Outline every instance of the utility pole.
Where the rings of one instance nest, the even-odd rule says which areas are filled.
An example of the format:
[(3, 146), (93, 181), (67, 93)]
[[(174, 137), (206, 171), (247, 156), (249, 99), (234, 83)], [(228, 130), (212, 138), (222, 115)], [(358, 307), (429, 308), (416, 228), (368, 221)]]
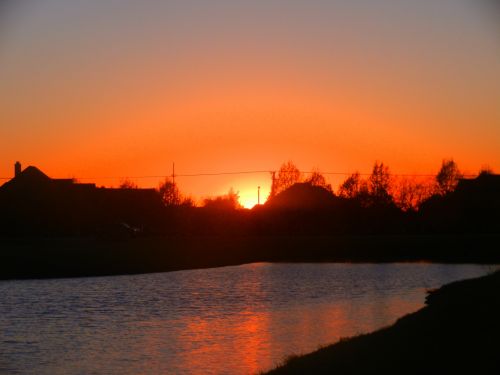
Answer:
[(270, 196), (273, 197), (275, 193), (275, 188), (276, 188), (275, 184), (275, 180), (276, 176), (275, 178), (276, 171), (271, 171), (270, 174), (271, 172), (272, 180), (271, 191)]
[(172, 163), (172, 181), (175, 186), (175, 163)]
[(258, 203), (256, 204), (260, 205), (260, 186), (258, 186)]

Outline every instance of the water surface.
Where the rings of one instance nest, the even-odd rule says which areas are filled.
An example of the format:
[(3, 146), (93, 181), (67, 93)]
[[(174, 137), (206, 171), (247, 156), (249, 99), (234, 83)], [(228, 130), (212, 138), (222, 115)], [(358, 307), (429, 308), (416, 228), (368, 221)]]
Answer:
[(492, 270), (492, 266), (421, 264), (280, 264), (259, 263), (239, 266), (142, 275), (65, 279), (9, 281), (0, 282), (0, 373), (25, 374), (114, 374), (203, 373), (248, 374), (271, 368), (289, 355), (308, 352), (343, 337), (371, 331), (393, 323), (397, 318), (423, 306), (426, 289), (438, 287), (451, 281), (479, 276)]

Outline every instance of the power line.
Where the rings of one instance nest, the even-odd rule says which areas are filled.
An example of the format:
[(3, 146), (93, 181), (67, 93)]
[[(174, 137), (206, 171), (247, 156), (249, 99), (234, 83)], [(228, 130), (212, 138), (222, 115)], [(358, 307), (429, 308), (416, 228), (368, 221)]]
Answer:
[[(105, 176), (83, 177), (73, 177), (80, 180), (110, 179), (141, 179), (183, 177), (201, 177), (216, 176), (231, 175), (254, 174), (272, 173), (277, 171), (271, 170), (251, 170), (249, 171), (240, 171), (218, 172), (191, 173), (185, 174), (176, 174), (174, 173), (166, 175), (150, 175), (128, 176)], [(390, 176), (403, 177), (435, 177), (437, 174), (419, 174), (397, 173), (389, 173)], [(320, 174), (327, 175), (334, 175), (345, 176), (352, 175), (354, 172), (319, 172)], [(301, 174), (308, 174), (316, 173), (319, 171), (299, 171)], [(0, 180), (9, 180), (13, 177), (0, 177)], [(467, 174), (462, 177), (472, 177), (477, 176), (474, 174)], [(358, 173), (362, 176), (368, 176), (372, 173)]]
[(246, 174), (257, 174), (266, 173), (270, 173), (273, 171), (267, 170), (261, 170), (257, 171), (253, 170), (255, 171), (247, 171), (227, 172), (222, 172), (206, 173), (186, 174), (176, 174), (176, 176), (183, 177), (189, 177), (208, 176), (231, 175)]
[[(106, 176), (84, 177), (72, 177), (80, 180), (99, 179), (135, 179), (158, 178), (172, 178), (173, 176), (178, 177), (191, 177), (210, 176), (231, 175), (246, 174), (269, 173), (272, 171), (262, 170), (260, 171), (246, 171), (224, 172), (215, 172), (203, 173), (181, 174), (157, 175), (126, 176)], [(5, 180), (9, 180), (14, 177), (0, 177), (0, 179)], [(307, 173), (306, 171), (302, 173)]]
[(83, 180), (94, 179), (136, 179), (159, 178), (186, 177), (192, 177), (215, 176), (228, 175), (251, 174), (269, 173), (272, 171), (264, 170), (258, 171), (243, 171), (221, 172), (208, 172), (202, 173), (180, 174), (156, 175), (130, 176), (114, 176), (92, 177), (77, 177), (75, 178)]

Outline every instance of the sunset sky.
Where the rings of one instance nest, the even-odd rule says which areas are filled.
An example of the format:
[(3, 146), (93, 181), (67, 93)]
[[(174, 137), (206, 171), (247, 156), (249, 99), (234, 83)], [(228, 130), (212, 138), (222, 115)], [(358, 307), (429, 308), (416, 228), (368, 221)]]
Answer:
[[(179, 174), (264, 170), (277, 169), (283, 161), (292, 160), (303, 170), (317, 168), (326, 172), (369, 172), (374, 161), (381, 160), (396, 173), (435, 173), (443, 158), (453, 157), (463, 171), (475, 173), (485, 164), (500, 173), (500, 6), (493, 0), (250, 0), (1, 0), (0, 5), (0, 177), (12, 177), (14, 161), (38, 166), (51, 177), (76, 177), (85, 182), (116, 186), (120, 180), (112, 177), (169, 175), (174, 161)], [(230, 187), (239, 190), (244, 202), (256, 201), (257, 185), (262, 186), (262, 196), (268, 196), (270, 173), (256, 174), (177, 178), (181, 190), (197, 198), (226, 193)], [(139, 185), (157, 187), (160, 177), (134, 179)], [(336, 185), (339, 176), (330, 180)]]

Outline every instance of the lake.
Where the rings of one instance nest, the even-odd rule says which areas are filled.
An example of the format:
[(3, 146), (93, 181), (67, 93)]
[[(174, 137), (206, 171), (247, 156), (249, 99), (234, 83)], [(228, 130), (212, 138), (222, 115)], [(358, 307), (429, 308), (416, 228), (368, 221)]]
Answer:
[(392, 324), (402, 315), (415, 311), (424, 305), (426, 290), (457, 280), (484, 275), (497, 267), (477, 265), (407, 264), (316, 264), (257, 263), (239, 266), (139, 275), (65, 279), (0, 281), (0, 374), (148, 374), (168, 373), (221, 374), (249, 374), (272, 368), (289, 355), (309, 352), (340, 338), (374, 330)]

